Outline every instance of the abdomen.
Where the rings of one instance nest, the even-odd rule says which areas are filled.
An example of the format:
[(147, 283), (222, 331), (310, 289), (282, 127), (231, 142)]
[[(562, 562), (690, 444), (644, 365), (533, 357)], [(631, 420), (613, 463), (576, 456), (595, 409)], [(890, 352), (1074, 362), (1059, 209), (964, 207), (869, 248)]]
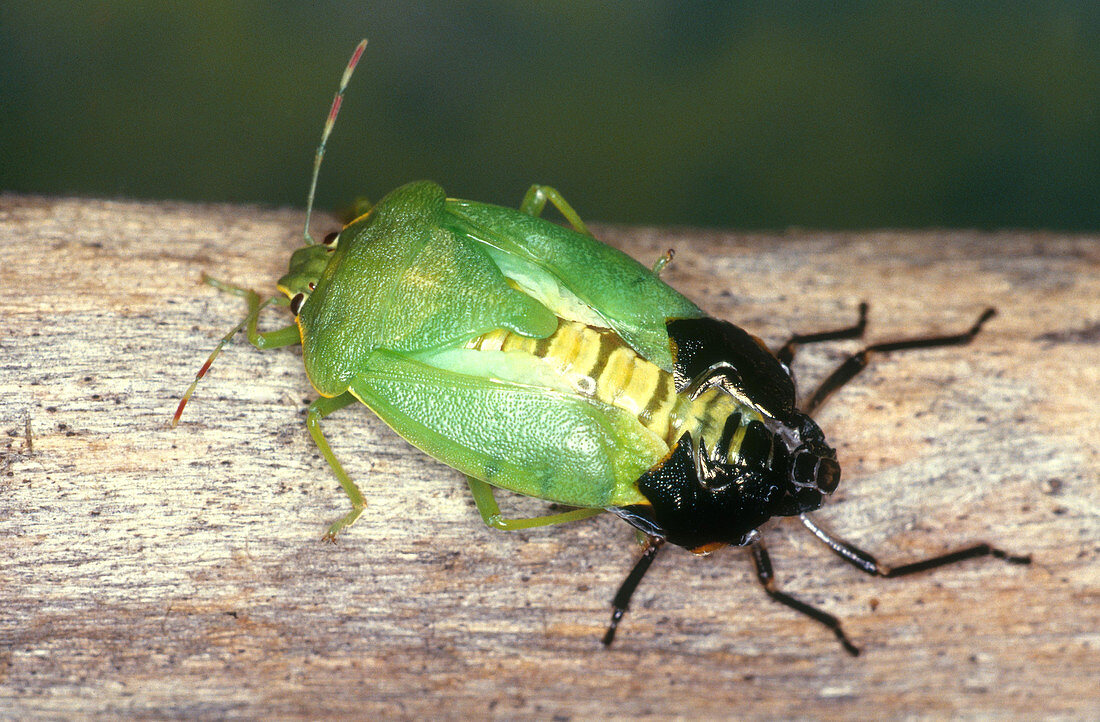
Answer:
[(729, 416), (740, 411), (745, 425), (757, 415), (717, 389), (710, 390), (694, 401), (676, 392), (673, 377), (661, 368), (641, 357), (613, 331), (562, 320), (556, 332), (545, 339), (532, 339), (501, 330), (493, 331), (469, 342), (466, 347), (477, 350), (527, 353), (540, 358), (562, 377), (575, 392), (625, 410), (670, 446), (687, 430), (696, 439), (704, 439), (711, 448)]

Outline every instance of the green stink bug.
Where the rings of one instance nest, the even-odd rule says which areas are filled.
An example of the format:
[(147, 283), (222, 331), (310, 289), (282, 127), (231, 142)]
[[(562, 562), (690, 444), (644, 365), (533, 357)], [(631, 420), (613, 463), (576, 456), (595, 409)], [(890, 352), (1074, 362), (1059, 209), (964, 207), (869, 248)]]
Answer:
[[(658, 278), (670, 254), (650, 269), (594, 238), (568, 203), (552, 187), (532, 186), (518, 210), (447, 197), (436, 183), (416, 182), (400, 187), (318, 245), (309, 237), (309, 219), (323, 152), (364, 40), (347, 65), (317, 149), (308, 200), (305, 247), (295, 250), (275, 296), (263, 302), (256, 292), (207, 279), (215, 287), (247, 298), (249, 313), (217, 346), (180, 402), (172, 425), (221, 348), (241, 329), (258, 349), (301, 344), (306, 374), (320, 396), (309, 408), (306, 427), (351, 500), (351, 511), (327, 529), (329, 541), (359, 518), (367, 503), (331, 450), (319, 426), (323, 417), (358, 400), (412, 444), (466, 475), (479, 512), (487, 525), (507, 531), (577, 520), (609, 510), (634, 526), (647, 548), (617, 592), (604, 644), (610, 644), (634, 590), (666, 540), (701, 555), (725, 545), (748, 546), (768, 596), (830, 628), (848, 652), (857, 653), (836, 618), (778, 590), (758, 527), (774, 516), (796, 516), (840, 557), (868, 574), (896, 577), (984, 555), (1024, 564), (1029, 560), (980, 543), (947, 555), (893, 568), (819, 528), (809, 517), (838, 486), (841, 467), (812, 414), (831, 393), (855, 376), (875, 353), (968, 343), (994, 311), (988, 308), (966, 333), (875, 344), (849, 358), (798, 409), (790, 366), (799, 345), (862, 336), (868, 307), (861, 305), (859, 322), (849, 328), (793, 337), (777, 352), (732, 323), (713, 318)], [(503, 519), (493, 494), (493, 486), (575, 509), (530, 519)], [(258, 314), (270, 304), (289, 306), (295, 323), (268, 333), (257, 332)], [(543, 220), (539, 215), (548, 201), (564, 215), (571, 229)]]

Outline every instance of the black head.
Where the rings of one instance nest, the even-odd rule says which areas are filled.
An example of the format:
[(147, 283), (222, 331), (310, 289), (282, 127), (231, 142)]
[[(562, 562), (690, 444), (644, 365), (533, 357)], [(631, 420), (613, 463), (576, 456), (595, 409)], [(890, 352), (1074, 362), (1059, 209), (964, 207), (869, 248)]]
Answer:
[[(710, 451), (685, 433), (664, 460), (641, 476), (636, 485), (651, 504), (623, 507), (615, 511), (644, 532), (696, 551), (722, 544), (745, 545), (756, 539), (756, 529), (771, 517), (795, 515), (817, 509), (840, 482), (840, 468), (834, 450), (826, 444), (822, 432), (813, 420), (797, 411), (790, 414), (784, 422), (769, 419), (744, 422), (740, 414), (731, 415), (721, 438)], [(736, 448), (725, 448), (741, 428), (740, 442)]]

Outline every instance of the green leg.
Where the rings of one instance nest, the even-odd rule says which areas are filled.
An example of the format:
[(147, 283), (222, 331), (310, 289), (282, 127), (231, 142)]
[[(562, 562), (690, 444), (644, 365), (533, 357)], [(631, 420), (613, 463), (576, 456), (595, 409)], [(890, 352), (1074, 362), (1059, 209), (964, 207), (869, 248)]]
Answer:
[(600, 508), (580, 508), (570, 511), (551, 515), (521, 519), (507, 519), (503, 518), (495, 498), (492, 486), (485, 482), (468, 476), (467, 480), (477, 507), (486, 525), (499, 530), (510, 531), (575, 521), (594, 516), (605, 511)]
[(340, 396), (329, 398), (323, 397), (318, 399), (310, 405), (307, 416), (307, 427), (311, 436), (351, 501), (352, 509), (347, 515), (330, 526), (323, 538), (327, 541), (334, 542), (338, 533), (355, 522), (366, 508), (366, 502), (361, 492), (345, 471), (331, 449), (320, 428), (320, 420), (333, 412), (357, 401), (352, 394), (346, 392)]
[[(301, 337), (296, 324), (272, 331), (262, 333), (257, 331), (258, 318), (262, 309), (273, 303), (284, 306), (288, 305), (288, 300), (282, 296), (275, 296), (265, 301), (255, 292), (249, 289), (227, 283), (203, 274), (203, 281), (219, 290), (245, 299), (248, 305), (249, 313), (241, 324), (247, 327), (247, 339), (258, 349), (276, 348), (300, 343)], [(230, 337), (240, 329), (239, 325), (231, 332)]]
[(577, 213), (558, 191), (553, 187), (535, 184), (527, 192), (520, 206), (520, 211), (526, 214), (540, 217), (547, 201), (554, 205), (576, 231), (591, 236), (591, 234)]
[(654, 275), (660, 276), (661, 272), (673, 261), (675, 253), (673, 249), (668, 249), (654, 264), (652, 268)]

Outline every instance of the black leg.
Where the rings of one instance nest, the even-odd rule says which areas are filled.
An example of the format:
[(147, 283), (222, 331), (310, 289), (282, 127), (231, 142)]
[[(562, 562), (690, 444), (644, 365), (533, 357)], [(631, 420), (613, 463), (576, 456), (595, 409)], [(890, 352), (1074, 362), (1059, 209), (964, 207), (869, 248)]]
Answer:
[(749, 547), (758, 578), (767, 594), (774, 600), (818, 622), (831, 630), (848, 653), (856, 657), (861, 652), (848, 638), (844, 632), (839, 621), (836, 617), (803, 602), (777, 589), (774, 576), (774, 571), (767, 551), (762, 541), (758, 540)]
[(655, 537), (649, 537), (648, 544), (643, 553), (619, 588), (612, 602), (613, 610), (612, 618), (608, 628), (602, 640), (603, 645), (608, 646), (613, 642), (618, 625), (629, 605), (629, 601), (640, 582), (654, 560), (665, 540)]
[(916, 338), (870, 345), (847, 359), (826, 378), (811, 396), (808, 402), (803, 406), (802, 411), (811, 416), (831, 394), (847, 383), (868, 365), (871, 355), (875, 353), (882, 353), (921, 348), (928, 348), (968, 344), (978, 333), (985, 322), (995, 314), (995, 309), (987, 308), (969, 330), (959, 334)]
[(868, 303), (862, 302), (859, 307), (859, 320), (853, 326), (835, 330), (808, 334), (794, 334), (781, 348), (776, 355), (779, 360), (788, 367), (793, 360), (797, 347), (806, 344), (855, 338), (861, 338), (865, 331), (867, 323)]
[(989, 556), (1000, 559), (1012, 564), (1029, 564), (1031, 560), (1030, 555), (1013, 555), (983, 542), (952, 552), (894, 567), (887, 566), (877, 561), (874, 556), (845, 541), (833, 536), (820, 527), (805, 514), (801, 514), (800, 518), (804, 525), (836, 554), (847, 562), (866, 573), (887, 578), (896, 578), (953, 564), (970, 559)]

